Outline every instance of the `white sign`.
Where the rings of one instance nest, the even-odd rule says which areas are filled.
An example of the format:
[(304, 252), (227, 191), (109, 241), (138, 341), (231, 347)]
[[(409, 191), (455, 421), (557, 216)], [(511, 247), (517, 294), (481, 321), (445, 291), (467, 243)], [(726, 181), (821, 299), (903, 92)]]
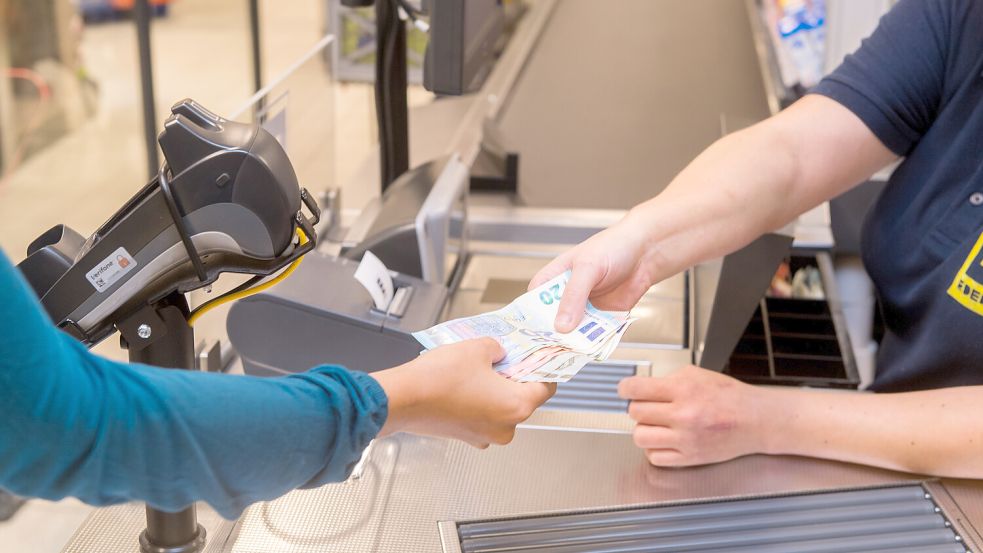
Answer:
[(389, 271), (380, 259), (370, 252), (366, 251), (354, 275), (357, 281), (361, 283), (372, 297), (375, 308), (383, 312), (387, 311), (394, 295), (394, 285)]
[(120, 247), (86, 274), (86, 277), (98, 292), (103, 292), (109, 288), (137, 266), (137, 261), (122, 247)]

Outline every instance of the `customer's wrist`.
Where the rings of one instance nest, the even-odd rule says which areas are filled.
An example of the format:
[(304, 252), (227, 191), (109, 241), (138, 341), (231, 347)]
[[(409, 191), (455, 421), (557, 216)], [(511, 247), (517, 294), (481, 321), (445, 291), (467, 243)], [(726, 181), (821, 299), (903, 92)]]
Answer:
[(380, 385), (387, 395), (389, 416), (380, 434), (387, 435), (406, 430), (412, 426), (412, 422), (421, 404), (424, 403), (423, 392), (413, 381), (405, 365), (375, 372), (370, 374)]

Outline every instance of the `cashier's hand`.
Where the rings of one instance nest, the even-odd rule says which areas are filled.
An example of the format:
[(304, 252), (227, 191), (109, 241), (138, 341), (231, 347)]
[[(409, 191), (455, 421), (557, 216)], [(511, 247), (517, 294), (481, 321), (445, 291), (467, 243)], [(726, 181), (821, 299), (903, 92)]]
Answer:
[(530, 290), (569, 270), (573, 273), (563, 293), (555, 323), (556, 330), (560, 332), (571, 332), (583, 317), (588, 297), (595, 306), (601, 309), (624, 311), (631, 309), (654, 283), (651, 271), (651, 255), (645, 243), (643, 233), (636, 228), (631, 228), (630, 222), (623, 220), (562, 254), (538, 272), (528, 285)]
[(759, 389), (722, 374), (693, 366), (687, 366), (665, 377), (629, 377), (619, 384), (619, 396), (630, 400), (629, 416), (638, 423), (633, 434), (635, 444), (644, 450), (650, 464), (663, 467), (699, 465), (725, 461), (741, 456), (764, 451), (756, 409)]
[(516, 425), (525, 420), (555, 392), (555, 384), (513, 382), (496, 373), (491, 365), (503, 357), (504, 352), (498, 342), (488, 337), (436, 348), (401, 366), (371, 374), (380, 382), (389, 399), (389, 416), (380, 435), (386, 435), (401, 431), (419, 434), (459, 439), (479, 448), (486, 448), (490, 443), (507, 444), (513, 439)]

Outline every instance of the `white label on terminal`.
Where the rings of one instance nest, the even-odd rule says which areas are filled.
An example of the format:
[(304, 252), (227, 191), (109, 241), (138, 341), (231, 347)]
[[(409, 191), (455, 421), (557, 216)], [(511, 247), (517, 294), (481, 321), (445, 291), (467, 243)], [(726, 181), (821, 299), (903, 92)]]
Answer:
[(102, 292), (108, 289), (115, 283), (136, 267), (137, 263), (135, 259), (122, 247), (120, 247), (86, 274), (86, 277), (98, 292)]
[(354, 275), (357, 281), (363, 285), (372, 297), (375, 308), (385, 312), (392, 301), (394, 294), (394, 285), (389, 271), (380, 259), (370, 252), (366, 251)]

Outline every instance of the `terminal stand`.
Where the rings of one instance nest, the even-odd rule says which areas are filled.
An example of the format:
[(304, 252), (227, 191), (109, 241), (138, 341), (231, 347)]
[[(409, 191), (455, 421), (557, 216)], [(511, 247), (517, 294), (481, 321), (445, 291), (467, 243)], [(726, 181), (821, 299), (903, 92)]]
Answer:
[[(173, 293), (120, 324), (121, 345), (129, 351), (129, 358), (132, 362), (174, 369), (195, 369), (194, 337), (193, 329), (188, 323), (188, 305), (182, 293)], [(191, 505), (180, 512), (170, 513), (157, 510), (148, 506), (146, 510), (147, 526), (139, 538), (141, 553), (198, 553), (203, 550), (206, 537), (205, 529), (197, 522), (195, 506)]]
[[(314, 249), (320, 211), (308, 192), (300, 187), (287, 155), (275, 137), (259, 127), (225, 120), (190, 99), (175, 104), (158, 140), (167, 161), (156, 176), (87, 239), (61, 224), (51, 229), (29, 245), (27, 258), (18, 266), (54, 324), (88, 347), (118, 331), (132, 362), (172, 369), (195, 369), (196, 361), (194, 338), (185, 292), (209, 286), (224, 273), (251, 275), (245, 283), (211, 301), (231, 301), (231, 294), (248, 292), (264, 278), (290, 267)], [(139, 535), (140, 553), (202, 553), (207, 535), (192, 504), (174, 514), (146, 508), (146, 526)], [(144, 446), (149, 450), (172, 448), (172, 443), (154, 443)]]

